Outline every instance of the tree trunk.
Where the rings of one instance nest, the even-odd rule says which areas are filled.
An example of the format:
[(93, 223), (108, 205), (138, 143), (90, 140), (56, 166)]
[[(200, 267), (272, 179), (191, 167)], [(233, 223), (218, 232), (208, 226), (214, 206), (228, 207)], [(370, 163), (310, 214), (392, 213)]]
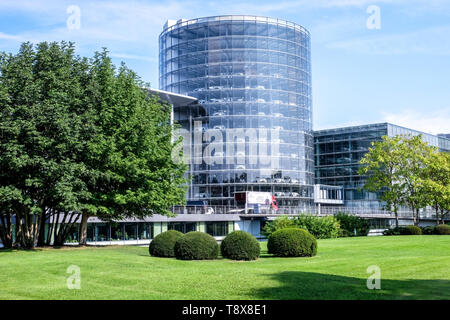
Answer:
[(395, 216), (395, 218), (396, 228), (400, 227), (399, 226), (399, 221), (398, 212), (398, 208), (396, 204), (393, 205), (393, 209)]
[(45, 208), (44, 206), (40, 219), (41, 219), (40, 224), (38, 240), (37, 245), (38, 247), (42, 247), (45, 246), (46, 242), (45, 231), (47, 215), (46, 212)]
[(9, 213), (5, 213), (7, 214), (1, 216), (0, 219), (0, 239), (2, 242), (4, 248), (12, 248), (13, 244), (12, 239), (12, 221), (11, 214)]
[(85, 246), (87, 242), (87, 224), (89, 216), (87, 213), (83, 213), (82, 216), (80, 232), (80, 235), (79, 244)]
[(395, 216), (396, 228), (400, 227), (399, 226), (399, 219), (397, 211), (395, 211)]
[(435, 206), (436, 218), (436, 225), (439, 225), (439, 211), (438, 206)]

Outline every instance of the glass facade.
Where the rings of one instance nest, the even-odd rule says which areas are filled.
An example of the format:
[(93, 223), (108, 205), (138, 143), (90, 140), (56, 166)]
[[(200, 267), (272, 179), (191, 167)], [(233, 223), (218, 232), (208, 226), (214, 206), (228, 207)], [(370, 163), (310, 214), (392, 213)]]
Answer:
[[(313, 202), (312, 196), (314, 183), (311, 90), (310, 36), (308, 31), (300, 25), (282, 20), (251, 16), (219, 16), (167, 23), (160, 37), (160, 90), (196, 97), (199, 105), (174, 109), (174, 119), (190, 133), (190, 173), (193, 178), (188, 195), (189, 200), (206, 200), (211, 205), (234, 205), (233, 193), (244, 191), (259, 191), (276, 193), (279, 206), (309, 207)], [(217, 143), (212, 155), (221, 157), (221, 161), (212, 162), (196, 161), (199, 149), (201, 158), (212, 141)], [(244, 134), (242, 141), (228, 133), (230, 129), (235, 131), (241, 129)], [(261, 157), (261, 141), (267, 143), (266, 157)], [(234, 146), (239, 142), (244, 143), (242, 149)], [(196, 140), (197, 133), (204, 136)], [(258, 150), (256, 158), (252, 150)]]
[(437, 147), (442, 151), (450, 151), (450, 140), (448, 139), (387, 123), (382, 123), (359, 126), (316, 131), (314, 133), (315, 161), (315, 178), (317, 184), (340, 186), (344, 186), (344, 194), (345, 206), (349, 207), (380, 208), (381, 204), (378, 200), (378, 194), (362, 190), (366, 177), (358, 175), (359, 162), (367, 152), (372, 142), (381, 141), (382, 136), (411, 135), (422, 135), (422, 139), (430, 145)]
[(388, 132), (387, 124), (376, 124), (364, 126), (352, 127), (315, 131), (314, 135), (315, 151), (315, 175), (317, 184), (340, 186), (344, 186), (344, 196), (345, 206), (352, 206), (372, 208), (379, 208), (378, 196), (365, 190), (361, 190), (365, 182), (365, 177), (358, 174), (360, 159), (367, 153), (372, 142), (381, 141), (382, 136), (386, 136)]

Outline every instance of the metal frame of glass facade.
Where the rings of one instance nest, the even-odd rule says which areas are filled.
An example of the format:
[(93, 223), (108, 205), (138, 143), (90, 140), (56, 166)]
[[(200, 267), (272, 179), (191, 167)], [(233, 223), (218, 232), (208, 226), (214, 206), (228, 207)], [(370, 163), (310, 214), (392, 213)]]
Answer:
[[(253, 141), (246, 139), (245, 162), (240, 164), (191, 164), (192, 183), (188, 195), (189, 200), (206, 200), (211, 205), (234, 205), (233, 192), (250, 191), (261, 191), (277, 193), (278, 206), (310, 207), (313, 203), (313, 187), (314, 186), (311, 87), (310, 33), (298, 24), (278, 19), (254, 16), (219, 16), (180, 21), (171, 25), (167, 23), (159, 38), (160, 50), (159, 60), (160, 89), (197, 98), (200, 105), (174, 110), (174, 119), (194, 135), (193, 121), (201, 121), (203, 131), (210, 129), (220, 130), (241, 128), (268, 129), (270, 133), (268, 137), (269, 143), (276, 143), (279, 149), (278, 154), (268, 154), (272, 157), (279, 157), (278, 166), (266, 166), (251, 163), (247, 152)], [(232, 154), (226, 153), (224, 157), (236, 157), (234, 147)], [(233, 143), (224, 139), (223, 144)], [(277, 130), (277, 139), (272, 133)], [(197, 148), (193, 142), (192, 149)]]
[(340, 186), (344, 186), (344, 198), (346, 207), (356, 207), (377, 209), (381, 207), (377, 193), (372, 193), (362, 189), (365, 183), (366, 177), (358, 175), (359, 162), (363, 156), (367, 153), (372, 142), (381, 141), (383, 135), (391, 137), (398, 135), (422, 135), (422, 139), (430, 145), (437, 147), (442, 151), (446, 152), (450, 152), (450, 140), (443, 137), (440, 137), (388, 123), (379, 123), (366, 125), (331, 129), (315, 131), (314, 136), (315, 158), (315, 179), (317, 184), (322, 184)]

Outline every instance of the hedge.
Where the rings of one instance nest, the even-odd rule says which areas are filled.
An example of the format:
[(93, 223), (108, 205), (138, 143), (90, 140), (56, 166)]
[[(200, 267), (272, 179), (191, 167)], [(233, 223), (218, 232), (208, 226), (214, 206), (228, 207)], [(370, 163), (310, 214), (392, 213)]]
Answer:
[(177, 240), (175, 246), (175, 255), (177, 259), (188, 260), (195, 260), (216, 259), (218, 255), (219, 250), (219, 246), (214, 238), (210, 235), (202, 232), (194, 231), (187, 233), (182, 237)]
[(388, 229), (384, 231), (384, 235), (422, 235), (422, 229), (416, 226), (409, 225), (411, 226), (405, 226), (397, 227), (392, 229)]
[(260, 254), (260, 245), (256, 238), (252, 235), (246, 232), (242, 231), (234, 231), (227, 235), (225, 239), (222, 242), (220, 246), (222, 256), (234, 260), (254, 260), (258, 258)]
[(149, 246), (149, 251), (150, 255), (160, 257), (175, 257), (174, 249), (176, 241), (183, 236), (183, 233), (175, 230), (170, 230), (159, 234), (152, 240)]
[(268, 252), (276, 256), (283, 257), (297, 257), (312, 256), (316, 255), (317, 251), (317, 243), (316, 238), (307, 231), (303, 229), (297, 228), (285, 228), (276, 231), (270, 235), (268, 242)]
[(450, 235), (450, 226), (448, 225), (441, 225), (443, 224), (435, 226), (435, 234), (440, 235)]
[[(359, 236), (367, 236), (369, 232), (370, 228), (370, 224), (368, 220), (357, 216), (351, 215), (344, 213), (339, 213), (334, 216), (340, 223), (341, 232), (340, 236), (346, 237)], [(354, 234), (356, 229), (356, 235)]]

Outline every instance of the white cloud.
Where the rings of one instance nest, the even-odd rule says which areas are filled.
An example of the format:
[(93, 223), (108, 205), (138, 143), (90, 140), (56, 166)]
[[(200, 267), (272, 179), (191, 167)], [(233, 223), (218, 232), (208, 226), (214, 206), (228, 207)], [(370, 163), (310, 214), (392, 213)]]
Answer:
[(405, 109), (397, 113), (385, 113), (383, 117), (385, 122), (387, 122), (398, 125), (413, 129), (427, 133), (435, 134), (442, 133), (450, 133), (450, 107), (446, 108), (443, 108), (437, 111), (431, 112), (427, 111), (419, 112), (412, 110)]

